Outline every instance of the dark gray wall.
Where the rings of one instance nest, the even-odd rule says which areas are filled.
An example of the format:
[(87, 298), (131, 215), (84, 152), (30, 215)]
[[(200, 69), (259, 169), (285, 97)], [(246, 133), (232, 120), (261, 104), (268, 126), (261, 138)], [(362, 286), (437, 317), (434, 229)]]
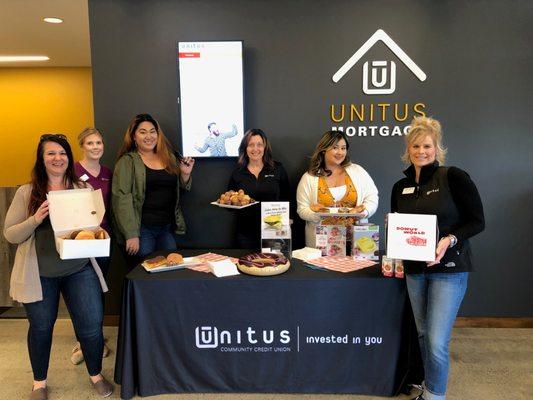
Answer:
[[(111, 165), (128, 122), (134, 114), (145, 112), (154, 114), (173, 143), (179, 144), (178, 92), (175, 49), (177, 41), (242, 39), (245, 45), (245, 85), (246, 127), (261, 127), (271, 136), (275, 156), (288, 170), (294, 190), (320, 135), (332, 125), (329, 116), (329, 104), (426, 103), (426, 112), (442, 121), (449, 154), (448, 163), (467, 170), (477, 184), (485, 206), (487, 231), (472, 239), (478, 273), (472, 273), (469, 290), (462, 309), (463, 316), (533, 316), (531, 264), (533, 257), (530, 228), (533, 218), (530, 201), (533, 190), (531, 150), (533, 146), (531, 111), (533, 84), (533, 2), (466, 1), (446, 2), (412, 1), (215, 1), (114, 1), (89, 1), (96, 126), (107, 134), (106, 162)], [(194, 190), (182, 199), (190, 231), (180, 242), (183, 247), (231, 247), (234, 227), (232, 213), (208, 205), (225, 188), (235, 160), (200, 159), (194, 168)], [(352, 137), (350, 153), (352, 159), (364, 166), (374, 178), (381, 195), (380, 206), (372, 221), (383, 225), (383, 215), (389, 210), (389, 193), (393, 183), (401, 177), (403, 141), (400, 137)], [(386, 47), (379, 43), (336, 85), (330, 77), (378, 28), (384, 29), (428, 75), (426, 82), (420, 83)], [(398, 69), (397, 90), (390, 96), (367, 96), (361, 91), (361, 66), (364, 61), (380, 59), (396, 60)], [(302, 245), (303, 225), (298, 223), (295, 230), (295, 244)], [(115, 289), (119, 288), (121, 271), (118, 265), (113, 273)], [(111, 308), (116, 309), (119, 290), (115, 290)]]

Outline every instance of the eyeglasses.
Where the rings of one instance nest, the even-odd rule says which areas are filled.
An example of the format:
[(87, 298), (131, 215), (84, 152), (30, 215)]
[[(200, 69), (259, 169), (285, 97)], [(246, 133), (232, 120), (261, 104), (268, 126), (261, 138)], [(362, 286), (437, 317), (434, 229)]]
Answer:
[(42, 134), (40, 138), (39, 143), (43, 143), (42, 142), (53, 138), (67, 140), (67, 138), (65, 135), (61, 134)]

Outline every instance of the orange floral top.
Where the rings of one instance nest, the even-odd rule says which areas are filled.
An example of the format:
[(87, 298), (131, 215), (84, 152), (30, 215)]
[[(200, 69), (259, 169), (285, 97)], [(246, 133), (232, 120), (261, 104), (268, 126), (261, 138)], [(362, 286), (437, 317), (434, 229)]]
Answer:
[[(336, 203), (334, 198), (330, 191), (328, 186), (324, 177), (320, 175), (318, 182), (318, 187), (317, 202), (327, 207), (347, 207), (351, 208), (357, 206), (357, 198), (358, 196), (357, 191), (348, 173), (345, 173), (345, 184), (347, 189), (345, 195), (340, 201)], [(349, 217), (326, 217), (321, 222), (322, 225), (346, 225), (346, 226), (355, 224), (356, 219)]]

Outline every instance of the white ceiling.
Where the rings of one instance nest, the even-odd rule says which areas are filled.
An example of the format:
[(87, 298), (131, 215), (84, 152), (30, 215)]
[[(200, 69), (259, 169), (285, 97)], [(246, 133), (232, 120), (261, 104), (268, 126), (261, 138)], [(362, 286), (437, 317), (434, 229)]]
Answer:
[[(45, 55), (50, 57), (50, 61), (32, 62), (0, 63), (0, 67), (62, 67), (87, 66), (91, 65), (87, 0), (0, 0), (0, 55)], [(41, 21), (45, 17), (60, 17), (65, 21), (61, 24), (51, 24)]]

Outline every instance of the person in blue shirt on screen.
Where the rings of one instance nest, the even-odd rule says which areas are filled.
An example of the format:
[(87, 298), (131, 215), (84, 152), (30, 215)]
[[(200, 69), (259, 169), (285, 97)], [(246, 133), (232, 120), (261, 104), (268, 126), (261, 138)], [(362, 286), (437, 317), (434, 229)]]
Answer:
[(232, 137), (236, 136), (238, 132), (237, 127), (234, 123), (232, 126), (232, 131), (223, 133), (220, 132), (215, 122), (211, 122), (208, 126), (209, 134), (205, 140), (203, 146), (201, 147), (195, 145), (195, 149), (203, 154), (208, 148), (210, 151), (210, 156), (215, 157), (222, 157), (227, 156), (227, 153), (225, 145), (225, 140)]

